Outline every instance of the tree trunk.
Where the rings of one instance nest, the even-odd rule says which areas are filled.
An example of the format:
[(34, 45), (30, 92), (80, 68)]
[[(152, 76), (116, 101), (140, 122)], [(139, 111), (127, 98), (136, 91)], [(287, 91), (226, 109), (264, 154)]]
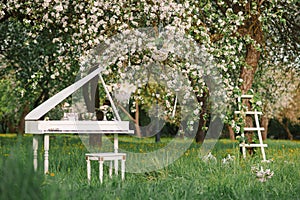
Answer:
[[(97, 76), (93, 78), (93, 79), (83, 86), (83, 94), (85, 103), (87, 108), (87, 112), (93, 113), (97, 112), (96, 113), (97, 120), (101, 120), (103, 119), (101, 113), (99, 113), (100, 104), (99, 93), (99, 88), (98, 84), (99, 76)], [(102, 144), (102, 135), (100, 134), (90, 134), (89, 137), (89, 145), (95, 147), (101, 148)], [(89, 71), (90, 72), (94, 70), (94, 68)]]
[(251, 89), (253, 82), (255, 73), (257, 68), (260, 55), (260, 52), (255, 49), (253, 45), (247, 45), (246, 60), (245, 59), (247, 66), (243, 66), (241, 70), (240, 78), (243, 79), (243, 82), (240, 89), (241, 89), (242, 93), (245, 94)]
[(130, 119), (130, 120), (134, 122), (136, 133), (137, 137), (141, 138), (142, 136), (141, 137), (141, 132), (139, 124), (139, 111), (138, 100), (136, 100), (136, 107), (135, 118), (133, 118), (133, 116), (120, 104), (117, 105), (121, 108), (121, 109)]
[(288, 138), (291, 140), (293, 140), (293, 136), (290, 131), (288, 126), (288, 122), (286, 119), (286, 123), (285, 121), (284, 127), (287, 133)]
[[(243, 94), (247, 94), (247, 93), (252, 87), (253, 82), (255, 73), (258, 66), (258, 64), (260, 57), (260, 53), (253, 44), (247, 44), (246, 49), (246, 56), (245, 61), (246, 65), (242, 67), (240, 75), (240, 78), (244, 80), (240, 88), (242, 93)], [(245, 25), (241, 28), (239, 32), (244, 36), (245, 35), (250, 35), (251, 38), (258, 44), (262, 45), (263, 32), (262, 31), (260, 21), (258, 20), (259, 16), (260, 15), (252, 15), (249, 19), (245, 21)], [(245, 123), (245, 127), (253, 127), (253, 121), (252, 116), (247, 115), (246, 118)], [(249, 143), (252, 143), (253, 133), (249, 132), (245, 132), (245, 136), (247, 137)], [(242, 103), (248, 107), (249, 108), (250, 108), (250, 104), (249, 100), (245, 99)], [(248, 2), (247, 8), (250, 8), (250, 4)], [(252, 151), (250, 147), (248, 151)]]
[(200, 115), (199, 123), (198, 125), (198, 129), (196, 134), (195, 139), (197, 143), (203, 143), (203, 142), (205, 138), (205, 132), (202, 128), (206, 126), (207, 120), (205, 119), (205, 115), (207, 112), (208, 103), (207, 100), (207, 93), (205, 93), (204, 92), (203, 97), (199, 98), (201, 97), (197, 98), (197, 99), (199, 103), (202, 102), (202, 109)]
[[(101, 111), (100, 110), (100, 106), (99, 91), (98, 80), (95, 82), (97, 83), (95, 91), (95, 96), (94, 100), (95, 106), (95, 111), (97, 120), (103, 120), (104, 118), (103, 112)], [(92, 134), (94, 135), (90, 135), (89, 140), (89, 145), (96, 147), (101, 148), (102, 144), (102, 135), (100, 134)]]
[(18, 124), (17, 131), (18, 134), (22, 134), (23, 135), (25, 131), (25, 117), (29, 112), (29, 105), (27, 102), (24, 108), (20, 117), (20, 120)]
[(230, 140), (235, 140), (235, 134), (232, 127), (231, 126), (227, 124), (227, 127), (229, 132)]
[[(287, 136), (289, 140), (293, 140), (293, 136), (290, 130), (289, 129), (289, 125), (288, 127), (289, 123), (288, 125), (288, 120), (284, 119), (283, 120), (279, 120), (280, 123), (283, 127), (287, 134)], [(282, 121), (285, 120), (285, 122)]]
[(135, 104), (136, 108), (135, 117), (134, 123), (135, 121), (135, 126), (137, 137), (141, 138), (142, 137), (140, 128), (139, 123), (139, 107), (138, 103), (139, 103), (137, 99), (136, 98)]
[(261, 120), (262, 128), (263, 126), (264, 130), (262, 133), (262, 139), (265, 140), (267, 139), (268, 128), (269, 120), (266, 116), (263, 116)]
[(7, 123), (8, 131), (9, 133), (13, 133), (17, 132), (15, 125), (15, 123), (14, 123), (10, 120), (8, 120)]
[[(241, 71), (240, 78), (243, 79), (243, 83), (241, 86), (241, 90), (242, 94), (247, 94), (247, 92), (251, 89), (254, 78), (255, 72), (257, 68), (260, 54), (260, 52), (255, 49), (253, 45), (249, 44), (247, 47), (246, 62), (247, 66), (243, 66)], [(253, 119), (251, 115), (247, 115), (245, 121), (245, 127), (253, 127)], [(254, 132), (245, 132), (245, 137), (247, 137), (249, 143), (252, 143), (253, 133)], [(242, 104), (247, 106), (249, 110), (251, 109), (251, 105), (250, 104), (249, 99), (243, 99)]]
[(198, 128), (195, 138), (197, 143), (203, 143), (203, 142), (205, 138), (205, 131), (203, 129), (204, 125), (205, 127), (206, 122), (207, 121), (202, 119), (204, 118), (200, 118), (198, 126)]

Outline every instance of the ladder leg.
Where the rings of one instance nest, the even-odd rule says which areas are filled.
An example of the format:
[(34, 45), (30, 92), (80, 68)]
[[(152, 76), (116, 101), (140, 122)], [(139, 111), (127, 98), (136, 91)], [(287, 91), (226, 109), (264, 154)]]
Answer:
[(241, 135), (241, 136), (243, 140), (242, 143), (242, 151), (243, 157), (245, 160), (246, 156), (246, 152), (245, 141), (245, 136), (243, 132)]
[(257, 112), (256, 114), (255, 112), (255, 120), (256, 126), (258, 130), (257, 130), (259, 141), (261, 147), (261, 151), (263, 159), (263, 161), (266, 161), (266, 157), (264, 149), (262, 137), (260, 127), (258, 116)]
[[(240, 143), (240, 148), (242, 148), (242, 153), (244, 158), (246, 157), (246, 145), (247, 145), (247, 147), (260, 147), (261, 149), (261, 150), (263, 161), (266, 161), (266, 156), (264, 147), (267, 147), (267, 145), (263, 144), (262, 135), (261, 133), (262, 129), (261, 127), (260, 129), (259, 117), (257, 116), (262, 114), (262, 112), (257, 112), (257, 110), (252, 111), (248, 111), (248, 108), (245, 113), (247, 115), (254, 115), (256, 126), (256, 128), (248, 127), (249, 131), (257, 131), (258, 138), (259, 140), (259, 144), (248, 144), (250, 145), (246, 144), (245, 143), (244, 133), (241, 134), (241, 136), (243, 140), (241, 144)], [(253, 95), (242, 95), (237, 98), (238, 102), (238, 111), (234, 112), (237, 114), (242, 114), (242, 105), (240, 104), (245, 104), (245, 101), (241, 100), (244, 99), (249, 99), (249, 100), (253, 98)]]

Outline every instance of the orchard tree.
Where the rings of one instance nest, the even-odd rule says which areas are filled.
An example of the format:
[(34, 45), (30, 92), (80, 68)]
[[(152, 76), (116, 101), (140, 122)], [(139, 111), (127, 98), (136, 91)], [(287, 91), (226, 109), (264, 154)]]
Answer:
[[(47, 29), (42, 29), (31, 22), (30, 15), (25, 15), (24, 11), (25, 7), (17, 7), (21, 4), (15, 4), (15, 9), (8, 3), (2, 5), (2, 14), (4, 14), (0, 20), (0, 34), (1, 46), (0, 50), (1, 58), (1, 69), (0, 74), (1, 78), (8, 79), (11, 85), (3, 94), (14, 94), (18, 99), (13, 106), (17, 109), (12, 109), (5, 114), (10, 116), (8, 119), (14, 120), (9, 124), (16, 123), (15, 129), (10, 129), (20, 133), (24, 132), (24, 118), (29, 111), (47, 99), (68, 84), (74, 79), (74, 74), (79, 69), (76, 65), (76, 61), (70, 51), (67, 43), (58, 43), (55, 38), (61, 33), (54, 27)], [(7, 101), (2, 103), (5, 105), (11, 99), (6, 99)]]
[(12, 74), (8, 74), (0, 80), (0, 91), (1, 95), (0, 102), (0, 123), (1, 121), (0, 128), (1, 132), (6, 132), (15, 133), (16, 129), (15, 124), (17, 124), (16, 120), (19, 118), (20, 113), (17, 112), (21, 109), (21, 105), (19, 101), (20, 96), (18, 96), (18, 94), (14, 88), (16, 81)]
[[(263, 136), (266, 138), (268, 123), (270, 119), (277, 119), (283, 127), (287, 133), (289, 139), (293, 139), (293, 136), (290, 131), (288, 127), (289, 123), (294, 124), (299, 123), (299, 111), (300, 107), (299, 102), (299, 92), (300, 84), (299, 75), (299, 71), (296, 66), (273, 66), (261, 70), (257, 75), (259, 81), (255, 81), (255, 87), (257, 87), (262, 97), (263, 101), (264, 118), (262, 120), (263, 125), (266, 129)], [(272, 76), (268, 75), (271, 74)]]
[[(16, 72), (24, 70), (18, 78), (23, 81), (20, 85), (26, 93), (24, 96), (32, 101), (33, 99), (39, 103), (30, 104), (31, 108), (48, 98), (49, 92), (40, 92), (50, 88), (57, 91), (58, 87), (47, 86), (50, 81), (55, 86), (54, 78), (60, 83), (64, 83), (60, 80), (69, 80), (62, 77), (63, 73), (70, 76), (77, 67), (73, 65), (85, 51), (98, 45), (117, 33), (126, 31), (135, 28), (150, 26), (158, 30), (163, 26), (172, 25), (182, 32), (187, 31), (191, 27), (190, 23), (190, 19), (185, 12), (189, 8), (189, 4), (182, 4), (175, 2), (153, 1), (111, 1), (107, 2), (101, 1), (45, 1), (41, 3), (38, 1), (21, 1), (17, 2), (8, 0), (1, 3), (1, 13), (2, 35), (1, 39), (5, 45), (1, 47), (2, 60), (5, 65), (3, 72), (7, 72), (10, 68)], [(15, 54), (17, 48), (25, 52), (25, 56), (22, 58)], [(19, 38), (17, 36), (21, 31), (23, 37)], [(37, 63), (35, 58), (40, 58), (40, 63)], [(32, 57), (26, 56), (26, 53), (30, 54)], [(24, 58), (28, 62), (22, 63)], [(35, 61), (35, 65), (31, 65), (33, 61)], [(123, 60), (128, 60), (127, 56)]]
[[(292, 66), (297, 68), (299, 73), (299, 60), (297, 61), (299, 54), (299, 24), (299, 2), (295, 1), (266, 1), (262, 0), (250, 1), (237, 1), (218, 1), (208, 2), (204, 8), (206, 15), (202, 18), (206, 25), (210, 30), (211, 45), (215, 47), (215, 56), (224, 70), (225, 84), (228, 80), (229, 95), (233, 100), (239, 95), (249, 93), (251, 88), (258, 93), (260, 88), (253, 87), (256, 72), (275, 66), (279, 68), (285, 68), (285, 70), (290, 70)], [(249, 116), (246, 120), (245, 126), (252, 126), (252, 120)], [(235, 124), (235, 128), (237, 132), (241, 129)], [(270, 96), (263, 96), (264, 100), (270, 98)], [(273, 86), (265, 82), (268, 88)], [(257, 76), (257, 82), (259, 82), (261, 77)], [(272, 74), (265, 74), (264, 76), (272, 76)], [(249, 101), (244, 103), (249, 106)]]
[[(192, 38), (214, 56), (216, 64), (215, 69), (221, 73), (227, 96), (227, 100), (233, 102), (238, 95), (247, 93), (252, 87), (257, 70), (282, 63), (291, 63), (298, 54), (299, 33), (297, 20), (299, 5), (298, 1), (254, 0), (239, 0), (229, 1), (225, 0), (203, 1), (165, 1), (161, 0), (103, 1), (92, 0), (88, 1), (70, 1), (46, 0), (42, 2), (38, 1), (19, 1), (5, 0), (0, 5), (1, 39), (1, 50), (2, 60), (5, 65), (2, 71), (6, 73), (10, 70), (17, 72), (17, 79), (22, 81), (19, 86), (25, 94), (24, 96), (29, 99), (30, 109), (34, 107), (33, 101), (43, 102), (51, 94), (58, 90), (69, 81), (68, 77), (72, 77), (77, 70), (80, 56), (117, 34), (144, 27), (154, 27), (158, 36), (162, 27), (174, 27), (175, 32), (181, 32)], [(199, 126), (196, 141), (201, 143), (205, 136), (205, 128), (209, 118), (210, 106), (209, 97), (211, 92), (207, 83), (203, 80), (200, 68), (190, 64), (187, 60), (171, 57), (167, 58), (164, 64), (183, 71), (185, 75), (190, 81), (199, 105)], [(107, 69), (107, 75), (117, 72), (121, 74), (128, 65), (129, 61), (136, 67), (154, 61), (146, 52), (138, 52), (134, 50), (127, 50), (114, 61)], [(17, 48), (25, 52), (23, 58), (28, 58), (26, 62), (18, 59)], [(232, 112), (228, 112), (227, 121), (232, 123)], [(141, 94), (137, 92), (135, 98), (143, 102)], [(164, 98), (169, 100), (166, 104), (173, 105), (171, 98)], [(51, 93), (42, 91), (51, 88)], [(39, 58), (39, 63), (33, 61)], [(169, 115), (172, 109), (169, 105)], [(161, 94), (162, 99), (166, 96)], [(26, 57), (26, 53), (31, 55)], [(258, 88), (253, 88), (256, 92)]]

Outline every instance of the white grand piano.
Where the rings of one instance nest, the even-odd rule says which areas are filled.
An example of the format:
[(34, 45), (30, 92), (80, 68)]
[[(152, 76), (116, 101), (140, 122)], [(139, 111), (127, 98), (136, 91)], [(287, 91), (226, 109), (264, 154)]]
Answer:
[[(48, 159), (49, 155), (49, 135), (56, 134), (101, 134), (114, 133), (114, 152), (118, 154), (118, 134), (132, 134), (135, 132), (129, 129), (129, 121), (122, 121), (119, 115), (115, 105), (105, 83), (101, 74), (103, 70), (102, 68), (97, 68), (86, 76), (58, 93), (40, 105), (29, 113), (25, 118), (25, 134), (33, 134), (33, 157), (34, 169), (37, 170), (38, 164), (37, 160), (38, 150), (38, 139), (37, 135), (43, 135), (44, 141), (44, 172), (47, 173), (49, 169), (49, 163)], [(113, 112), (116, 119), (115, 121), (102, 121), (80, 120), (40, 120), (44, 115), (57, 105), (95, 77), (95, 76), (99, 75), (99, 78), (105, 90), (107, 97), (110, 101)]]

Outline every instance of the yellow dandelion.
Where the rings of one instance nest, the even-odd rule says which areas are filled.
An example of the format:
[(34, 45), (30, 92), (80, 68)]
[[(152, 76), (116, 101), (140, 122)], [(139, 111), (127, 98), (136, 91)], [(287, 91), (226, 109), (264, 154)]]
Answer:
[(50, 176), (53, 177), (56, 175), (52, 172), (51, 174), (50, 172)]

